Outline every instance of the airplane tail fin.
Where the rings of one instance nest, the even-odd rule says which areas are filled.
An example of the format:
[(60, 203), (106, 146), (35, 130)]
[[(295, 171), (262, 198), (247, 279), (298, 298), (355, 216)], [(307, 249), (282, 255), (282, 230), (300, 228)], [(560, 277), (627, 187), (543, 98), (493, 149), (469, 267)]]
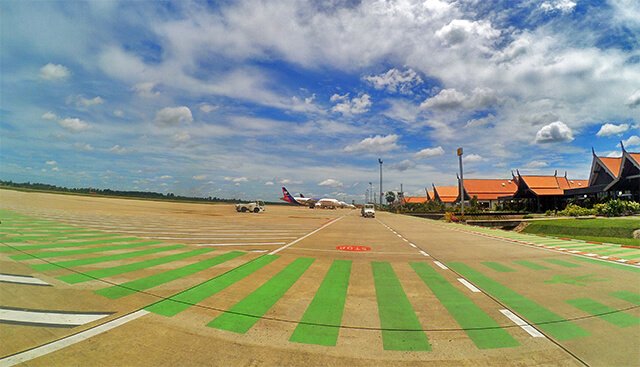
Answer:
[(301, 198), (305, 198), (305, 196), (301, 193), (299, 194)]
[(288, 191), (283, 185), (282, 190), (283, 196), (281, 199), (286, 202), (293, 204), (299, 204)]

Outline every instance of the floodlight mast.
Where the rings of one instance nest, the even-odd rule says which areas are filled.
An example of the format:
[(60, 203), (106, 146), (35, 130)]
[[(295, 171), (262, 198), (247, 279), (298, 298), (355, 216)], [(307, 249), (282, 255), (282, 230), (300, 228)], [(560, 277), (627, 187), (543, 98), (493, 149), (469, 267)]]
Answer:
[(381, 208), (382, 206), (383, 201), (383, 197), (382, 178), (382, 167), (383, 161), (379, 157), (378, 161), (380, 166), (380, 185), (379, 187), (380, 193), (379, 192), (380, 197), (380, 201), (379, 201)]
[(463, 164), (462, 162), (463, 150), (462, 146), (457, 149), (457, 154), (459, 158), (460, 177), (459, 180), (459, 190), (461, 209), (461, 216), (465, 215), (464, 214), (464, 196), (463, 175)]

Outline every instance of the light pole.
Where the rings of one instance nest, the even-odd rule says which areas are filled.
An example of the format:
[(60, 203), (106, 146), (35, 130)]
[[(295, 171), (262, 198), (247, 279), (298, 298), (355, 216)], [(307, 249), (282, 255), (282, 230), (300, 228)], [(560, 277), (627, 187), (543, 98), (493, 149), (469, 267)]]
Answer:
[(378, 161), (380, 166), (380, 184), (379, 188), (380, 192), (380, 201), (379, 201), (381, 208), (382, 206), (383, 200), (383, 196), (382, 177), (382, 166), (383, 162), (379, 157)]
[(373, 200), (372, 200), (374, 196), (372, 182), (369, 182), (370, 189), (369, 190), (369, 195), (368, 199), (367, 199), (369, 203), (373, 202)]
[(461, 216), (465, 215), (464, 214), (464, 197), (463, 168), (462, 157), (463, 153), (463, 149), (464, 148), (460, 147), (457, 150), (457, 154), (459, 158), (460, 175), (459, 184), (459, 192), (461, 203), (460, 201), (461, 207)]

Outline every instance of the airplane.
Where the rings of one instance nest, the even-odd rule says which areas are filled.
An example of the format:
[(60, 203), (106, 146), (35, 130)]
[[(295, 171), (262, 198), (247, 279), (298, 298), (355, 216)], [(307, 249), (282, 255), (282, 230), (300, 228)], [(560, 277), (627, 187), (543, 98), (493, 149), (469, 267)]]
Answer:
[(345, 203), (345, 202), (330, 198), (308, 198), (301, 194), (297, 197), (292, 196), (285, 187), (282, 187), (283, 197), (279, 199), (284, 201), (295, 205), (306, 206), (313, 208), (328, 208), (332, 209), (341, 208), (355, 208), (355, 206)]

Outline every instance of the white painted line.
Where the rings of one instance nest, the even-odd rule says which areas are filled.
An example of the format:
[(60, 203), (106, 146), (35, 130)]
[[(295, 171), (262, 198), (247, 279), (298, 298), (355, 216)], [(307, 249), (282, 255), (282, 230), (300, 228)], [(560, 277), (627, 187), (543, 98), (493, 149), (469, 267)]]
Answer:
[(576, 250), (572, 250), (568, 252), (572, 253), (579, 253), (582, 251)]
[(109, 316), (109, 314), (94, 314), (72, 313), (47, 312), (19, 310), (0, 308), (0, 321), (35, 324), (43, 324), (67, 326), (76, 326), (95, 321), (104, 317)]
[(237, 236), (218, 236), (196, 237), (179, 237), (157, 236), (139, 236), (142, 238), (148, 239), (171, 240), (181, 240), (179, 241), (188, 240), (216, 240), (245, 239), (295, 239), (296, 237), (287, 236), (289, 237), (280, 236), (249, 236), (239, 235)]
[(615, 260), (618, 262), (625, 263), (629, 260), (623, 259), (622, 259)]
[(42, 285), (50, 285), (50, 284), (40, 279), (30, 276), (13, 275), (7, 274), (0, 274), (0, 282), (15, 283), (21, 284)]
[(533, 337), (540, 337), (544, 338), (545, 336), (543, 334), (510, 311), (506, 309), (500, 309), (499, 311), (507, 317), (517, 325), (519, 326), (526, 332)]
[(418, 248), (417, 247), (415, 244), (411, 243), (408, 244), (414, 248)]
[(558, 248), (558, 250), (563, 251), (567, 251), (567, 249), (565, 248)]
[(457, 278), (459, 282), (460, 282), (472, 292), (477, 293), (481, 293), (481, 291), (476, 287), (465, 279), (463, 278)]
[(402, 238), (403, 241), (408, 242), (409, 242), (406, 238)]
[(249, 246), (268, 245), (281, 245), (286, 243), (284, 242), (257, 242), (255, 243), (208, 243), (196, 244), (196, 246)]
[(585, 254), (585, 256), (594, 257), (594, 256), (598, 256), (597, 254), (591, 253), (587, 253), (589, 254)]
[(604, 260), (609, 259), (609, 256), (601, 256), (598, 258), (602, 259), (606, 259)]
[(424, 251), (420, 250), (419, 252), (421, 252), (419, 253), (426, 257), (429, 257), (429, 254)]
[(100, 334), (143, 316), (150, 312), (143, 310), (138, 311), (76, 334), (30, 350), (0, 359), (0, 367), (8, 367), (23, 363), (59, 350), (87, 339)]
[(395, 234), (397, 235), (397, 237), (401, 238), (403, 237), (399, 234)]
[(277, 253), (293, 245), (298, 242), (299, 242), (308, 237), (327, 227), (345, 217), (343, 216), (340, 217), (335, 219), (329, 222), (317, 229), (293, 241), (269, 253), (269, 255), (272, 255)]
[(435, 264), (439, 267), (444, 270), (448, 270), (448, 266), (447, 268), (445, 265), (438, 261), (434, 261)]

